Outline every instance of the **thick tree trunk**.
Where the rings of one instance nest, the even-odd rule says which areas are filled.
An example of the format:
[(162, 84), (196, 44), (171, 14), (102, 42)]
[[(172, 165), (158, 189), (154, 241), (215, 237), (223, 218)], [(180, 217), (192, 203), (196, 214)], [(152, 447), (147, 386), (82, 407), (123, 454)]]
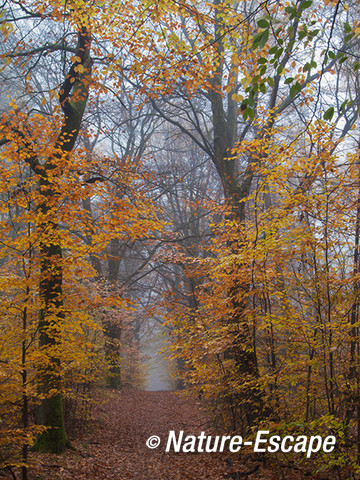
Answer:
[[(65, 434), (61, 394), (62, 386), (60, 363), (57, 347), (61, 347), (60, 340), (61, 336), (60, 331), (64, 317), (62, 285), (62, 255), (61, 246), (57, 243), (43, 242), (40, 246), (41, 261), (40, 266), (40, 289), (39, 340), (40, 347), (46, 359), (44, 369), (39, 368), (38, 377), (38, 388), (44, 398), (37, 412), (37, 422), (49, 428), (38, 437), (34, 450), (42, 452), (60, 453), (66, 449), (67, 440)], [(57, 225), (50, 221), (47, 225), (43, 225), (45, 235), (56, 238)], [(47, 206), (43, 204), (42, 213), (46, 215)]]
[[(57, 160), (73, 150), (80, 128), (88, 97), (89, 83), (89, 76), (91, 71), (90, 46), (90, 33), (83, 27), (78, 35), (77, 60), (72, 66), (61, 88), (59, 97), (62, 109), (65, 115), (64, 122), (55, 145), (55, 152), (61, 151), (60, 157), (49, 158), (44, 165), (37, 164), (35, 170), (40, 176), (39, 191), (44, 198), (43, 203), (38, 208), (44, 220), (40, 228), (43, 237), (40, 243), (40, 277), (39, 294), (40, 300), (39, 323), (39, 339), (40, 347), (47, 361), (43, 369), (39, 368), (39, 391), (44, 397), (37, 411), (37, 419), (38, 423), (48, 428), (39, 436), (33, 450), (45, 453), (60, 453), (66, 449), (67, 443), (64, 424), (62, 401), (62, 387), (61, 368), (59, 350), (61, 350), (61, 330), (64, 318), (62, 282), (63, 278), (62, 250), (58, 233), (58, 223), (56, 217), (56, 199), (59, 195), (58, 188), (54, 185), (50, 172), (57, 167)], [(81, 76), (77, 72), (80, 64), (84, 67)]]
[(64, 425), (62, 401), (62, 396), (58, 394), (43, 400), (41, 407), (41, 412), (37, 419), (38, 423), (43, 425), (50, 426), (46, 431), (39, 436), (34, 447), (35, 451), (43, 453), (61, 453), (67, 448), (67, 442)]

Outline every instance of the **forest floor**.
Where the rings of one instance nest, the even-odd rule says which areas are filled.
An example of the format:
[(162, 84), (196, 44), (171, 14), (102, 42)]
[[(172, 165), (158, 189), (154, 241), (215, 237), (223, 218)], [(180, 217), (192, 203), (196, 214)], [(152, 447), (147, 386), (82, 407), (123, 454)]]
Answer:
[[(303, 472), (299, 469), (280, 469), (261, 462), (252, 455), (221, 453), (183, 453), (165, 452), (167, 438), (171, 429), (177, 433), (183, 429), (184, 435), (199, 435), (202, 430), (208, 435), (215, 434), (196, 400), (187, 398), (173, 392), (128, 391), (119, 393), (112, 392), (105, 403), (96, 407), (96, 417), (90, 430), (86, 435), (82, 435), (80, 439), (71, 438), (73, 448), (62, 455), (46, 455), (32, 454), (32, 459), (37, 466), (29, 470), (29, 480), (199, 480), (223, 480), (227, 478), (235, 480), (278, 480), (327, 478)], [(157, 449), (147, 449), (146, 440), (153, 435), (158, 435), (162, 441)]]

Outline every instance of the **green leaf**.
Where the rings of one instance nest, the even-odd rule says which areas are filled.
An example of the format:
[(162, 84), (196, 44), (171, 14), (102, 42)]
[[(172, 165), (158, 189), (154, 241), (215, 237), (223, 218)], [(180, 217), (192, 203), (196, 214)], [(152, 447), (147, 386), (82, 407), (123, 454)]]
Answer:
[(290, 77), (286, 79), (284, 83), (287, 84), (289, 84), (293, 82), (294, 80), (294, 78), (292, 77)]
[(269, 37), (269, 30), (264, 30), (263, 33), (263, 35), (261, 39), (259, 44), (260, 48), (263, 48), (265, 45)]
[(351, 25), (350, 27), (349, 23), (346, 22), (344, 25), (344, 32), (347, 33), (351, 32), (352, 30)]
[(255, 114), (254, 110), (250, 107), (247, 107), (243, 113), (243, 118), (245, 121), (249, 118), (251, 120), (253, 120), (255, 118)]
[(340, 108), (340, 112), (341, 112), (343, 113), (348, 103), (348, 100), (346, 100), (341, 104)]
[(300, 5), (300, 9), (303, 10), (304, 10), (310, 7), (312, 4), (313, 3), (312, 0), (307, 0), (303, 2)]
[(249, 95), (247, 105), (248, 103), (248, 107), (253, 107), (255, 104), (255, 98), (254, 93), (256, 93), (252, 90)]
[[(273, 57), (276, 59), (278, 59), (282, 54), (284, 50), (283, 48), (278, 48), (278, 51), (277, 51), (275, 56)], [(290, 47), (289, 48), (290, 50)]]
[(329, 120), (329, 122), (332, 118), (334, 114), (334, 107), (330, 107), (324, 114), (324, 118), (325, 120)]
[(348, 100), (350, 99), (348, 99), (344, 101), (340, 107), (340, 112), (344, 112), (346, 108), (350, 108), (353, 104), (355, 102)]
[(313, 30), (308, 33), (311, 38), (313, 38), (318, 35), (318, 34), (320, 31), (320, 29), (315, 29)]
[(296, 10), (295, 8), (291, 6), (287, 6), (285, 9), (285, 12), (289, 14), (289, 15), (293, 15), (296, 14)]
[(254, 36), (253, 41), (252, 47), (254, 50), (260, 45), (260, 41), (262, 40), (263, 35), (265, 31), (260, 31), (262, 32), (259, 32)]
[(269, 24), (267, 20), (263, 18), (259, 20), (258, 19), (257, 23), (260, 28), (265, 28), (269, 27)]
[(297, 81), (290, 89), (290, 95), (293, 99), (301, 90), (301, 86)]

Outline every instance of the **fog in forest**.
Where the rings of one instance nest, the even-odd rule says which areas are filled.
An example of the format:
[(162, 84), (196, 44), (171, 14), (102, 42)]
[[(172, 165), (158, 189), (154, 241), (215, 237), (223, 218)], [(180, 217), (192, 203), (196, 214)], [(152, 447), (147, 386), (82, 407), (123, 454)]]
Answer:
[(160, 327), (157, 327), (144, 338), (141, 346), (141, 350), (145, 357), (144, 364), (144, 380), (143, 389), (147, 391), (171, 390), (175, 390), (175, 379), (173, 375), (174, 368), (173, 363), (168, 357), (167, 359), (168, 354), (162, 351), (164, 348), (166, 343), (164, 334)]

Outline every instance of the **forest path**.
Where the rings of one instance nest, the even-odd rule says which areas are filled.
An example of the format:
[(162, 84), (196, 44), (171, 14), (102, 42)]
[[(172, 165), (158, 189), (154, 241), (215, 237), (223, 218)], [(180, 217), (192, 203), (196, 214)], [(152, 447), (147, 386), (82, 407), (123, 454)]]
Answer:
[[(73, 442), (78, 451), (68, 451), (64, 456), (42, 458), (42, 468), (36, 472), (39, 476), (30, 476), (31, 479), (54, 480), (161, 480), (223, 480), (234, 468), (230, 469), (227, 459), (229, 455), (228, 451), (222, 454), (208, 453), (166, 453), (165, 449), (169, 431), (174, 430), (177, 434), (184, 429), (184, 435), (199, 435), (202, 430), (211, 435), (211, 430), (206, 423), (206, 419), (195, 399), (185, 398), (173, 392), (163, 391), (129, 391), (111, 394), (111, 398), (98, 409), (100, 415), (93, 432), (78, 442)], [(155, 449), (146, 448), (146, 440), (153, 435), (161, 437), (161, 445)], [(255, 479), (257, 474), (250, 476), (251, 480)]]

